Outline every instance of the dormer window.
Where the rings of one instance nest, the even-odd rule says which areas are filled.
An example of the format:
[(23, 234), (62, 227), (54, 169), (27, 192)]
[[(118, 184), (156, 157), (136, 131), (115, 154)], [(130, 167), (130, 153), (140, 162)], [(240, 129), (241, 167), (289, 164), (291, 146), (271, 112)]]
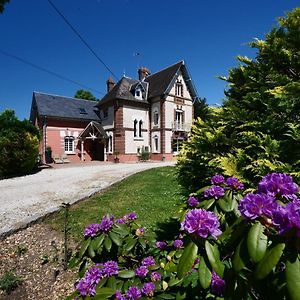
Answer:
[(177, 80), (175, 87), (175, 94), (176, 96), (183, 97), (183, 85), (181, 81), (182, 80)]
[(87, 114), (86, 110), (84, 109), (86, 108), (79, 108), (79, 113), (82, 114)]
[(135, 98), (141, 100), (143, 100), (142, 91), (140, 86), (138, 86), (135, 90)]

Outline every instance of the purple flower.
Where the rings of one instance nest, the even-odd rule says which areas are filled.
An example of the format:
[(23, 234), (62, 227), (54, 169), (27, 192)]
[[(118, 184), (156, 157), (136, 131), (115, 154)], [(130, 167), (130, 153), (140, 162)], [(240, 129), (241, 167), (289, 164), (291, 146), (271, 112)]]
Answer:
[(139, 298), (141, 298), (142, 294), (141, 295), (141, 290), (137, 287), (135, 286), (133, 286), (129, 288), (126, 293), (126, 296), (128, 300), (135, 300)]
[(262, 193), (269, 193), (273, 195), (274, 196), (284, 196), (288, 198), (289, 196), (298, 192), (298, 188), (297, 184), (294, 183), (292, 177), (286, 174), (282, 173), (270, 173), (262, 179), (258, 186), (258, 191)]
[(181, 229), (184, 230), (189, 233), (194, 233), (203, 238), (206, 238), (210, 236), (216, 238), (222, 233), (220, 229), (219, 230), (220, 224), (218, 220), (218, 219), (214, 213), (207, 211), (203, 209), (193, 209), (185, 216), (185, 220), (181, 223)]
[(208, 198), (209, 197), (215, 197), (213, 198), (218, 199), (224, 196), (225, 191), (224, 188), (221, 187), (216, 185), (214, 185), (204, 191), (204, 197)]
[(102, 220), (101, 221), (100, 226), (99, 226), (101, 231), (104, 232), (109, 232), (112, 227), (114, 223), (114, 221), (113, 223), (114, 218), (111, 214), (110, 216), (103, 216)]
[(163, 250), (167, 248), (167, 243), (163, 241), (157, 241), (156, 244), (155, 244), (158, 249)]
[(300, 237), (300, 200), (298, 199), (297, 199), (289, 203), (284, 207), (280, 206), (278, 208), (274, 213), (273, 216), (273, 221), (275, 225), (279, 228), (279, 234), (283, 235), (292, 229), (296, 230), (297, 237)]
[(100, 224), (91, 224), (87, 226), (84, 231), (84, 236), (85, 238), (89, 237), (93, 237), (97, 235), (96, 234), (100, 231)]
[(161, 280), (161, 276), (160, 273), (156, 272), (152, 272), (151, 277), (151, 281), (156, 282), (156, 281), (160, 281)]
[(76, 284), (76, 288), (82, 296), (91, 295), (89, 296), (94, 296), (96, 292), (96, 286), (99, 282), (100, 280), (103, 276), (102, 270), (95, 266), (93, 266), (87, 271), (82, 279)]
[(140, 228), (136, 229), (136, 233), (135, 231), (136, 236), (140, 237), (144, 235), (145, 233), (145, 229), (143, 228)]
[(235, 190), (240, 190), (244, 188), (244, 184), (239, 181), (236, 177), (230, 177), (226, 180), (226, 184), (231, 188)]
[(142, 292), (144, 295), (152, 297), (154, 293), (156, 287), (154, 283), (152, 282), (147, 282), (149, 283), (145, 283), (142, 289)]
[(127, 213), (126, 218), (127, 220), (132, 221), (136, 219), (137, 219), (137, 214), (134, 212), (132, 212), (128, 214)]
[(194, 207), (198, 205), (199, 203), (198, 199), (196, 197), (192, 196), (190, 196), (188, 200), (188, 205), (192, 207)]
[(239, 209), (241, 213), (244, 218), (253, 220), (261, 216), (262, 215), (264, 215), (270, 218), (272, 217), (273, 213), (277, 208), (278, 204), (275, 199), (271, 195), (261, 194), (257, 194), (249, 193), (241, 200), (239, 205)]
[(225, 287), (225, 281), (221, 278), (213, 271), (212, 270), (212, 275), (211, 288), (213, 293), (218, 296), (223, 296)]
[(183, 244), (183, 241), (178, 239), (173, 242), (173, 246), (177, 249), (182, 248)]
[(117, 290), (115, 294), (115, 299), (120, 300), (126, 300), (126, 298), (122, 295), (120, 290)]
[(117, 219), (116, 223), (119, 224), (125, 224), (126, 223), (126, 219), (123, 217), (118, 219)]
[(145, 258), (142, 260), (142, 266), (148, 267), (151, 266), (155, 266), (156, 263), (153, 257), (151, 256), (149, 256)]
[(213, 176), (212, 175), (211, 182), (213, 185), (218, 185), (223, 184), (225, 180), (224, 176), (217, 174)]
[(147, 276), (148, 272), (149, 272), (147, 267), (145, 266), (141, 266), (135, 270), (136, 277), (137, 276), (141, 278), (143, 278)]
[(104, 263), (103, 268), (103, 273), (105, 277), (110, 277), (114, 275), (117, 275), (118, 273), (118, 263), (114, 261), (108, 261)]

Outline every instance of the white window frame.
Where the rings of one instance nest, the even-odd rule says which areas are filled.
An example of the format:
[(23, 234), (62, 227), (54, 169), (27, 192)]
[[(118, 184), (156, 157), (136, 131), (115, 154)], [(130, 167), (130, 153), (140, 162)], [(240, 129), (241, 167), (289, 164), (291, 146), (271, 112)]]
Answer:
[(74, 154), (75, 152), (75, 140), (74, 136), (65, 136), (64, 139), (64, 149), (66, 154)]
[(153, 148), (153, 153), (158, 153), (159, 151), (159, 138), (156, 134), (153, 138), (153, 145), (154, 143)]
[(159, 124), (159, 115), (158, 111), (154, 111), (153, 116), (153, 124), (154, 126), (158, 126)]

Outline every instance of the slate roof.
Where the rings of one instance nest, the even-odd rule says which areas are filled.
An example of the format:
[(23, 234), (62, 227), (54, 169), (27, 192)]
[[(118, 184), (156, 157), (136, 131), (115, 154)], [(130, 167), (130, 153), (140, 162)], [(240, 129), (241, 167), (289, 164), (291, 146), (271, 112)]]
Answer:
[(61, 96), (46, 94), (38, 92), (33, 92), (32, 105), (31, 109), (30, 120), (33, 121), (34, 117), (34, 111), (36, 110), (39, 116), (44, 116), (60, 118), (82, 120), (92, 120), (99, 121), (98, 110), (95, 105), (98, 104), (94, 101)]

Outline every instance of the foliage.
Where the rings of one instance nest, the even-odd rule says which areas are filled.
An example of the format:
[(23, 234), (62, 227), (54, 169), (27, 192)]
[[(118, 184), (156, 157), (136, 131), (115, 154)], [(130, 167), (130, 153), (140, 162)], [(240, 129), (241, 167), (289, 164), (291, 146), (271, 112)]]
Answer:
[(15, 273), (8, 271), (9, 272), (5, 272), (3, 276), (0, 279), (0, 289), (4, 291), (8, 294), (11, 292), (21, 284), (21, 279), (15, 275)]
[[(111, 215), (104, 216), (100, 224), (92, 224), (85, 229), (85, 239), (80, 250), (70, 263), (73, 265), (80, 264), (79, 273), (81, 279), (75, 285), (77, 289), (68, 299), (89, 296), (95, 299), (211, 299), (298, 299), (300, 288), (299, 282), (300, 266), (299, 252), (300, 230), (298, 188), (289, 175), (274, 173), (265, 177), (259, 184), (257, 194), (249, 193), (242, 197), (244, 185), (236, 178), (232, 177), (225, 179), (221, 174), (212, 178), (212, 186), (203, 188), (194, 193), (182, 207), (178, 215), (178, 222), (181, 222), (181, 229), (171, 241), (157, 241), (138, 224), (135, 213), (125, 215), (122, 219), (115, 221)], [(256, 200), (248, 201), (248, 197), (257, 197)], [(255, 206), (255, 201), (262, 201), (259, 206)], [(134, 290), (135, 296), (131, 295)]]
[(97, 101), (97, 98), (89, 91), (85, 91), (87, 90), (79, 89), (81, 90), (77, 90), (74, 96), (76, 98), (80, 99), (84, 99), (93, 101)]
[[(109, 213), (119, 216), (126, 214), (130, 211), (135, 211), (143, 221), (143, 225), (154, 230), (163, 228), (168, 219), (174, 215), (180, 202), (180, 187), (176, 179), (176, 171), (174, 167), (164, 167), (144, 171), (133, 175), (110, 187), (102, 193), (93, 196), (86, 201), (81, 202), (71, 206), (69, 210), (68, 224), (70, 236), (81, 242), (82, 232), (87, 224), (99, 222), (99, 216)], [(64, 212), (62, 211), (52, 216), (48, 221), (51, 226), (60, 232), (64, 225)]]
[(151, 153), (148, 151), (144, 151), (146, 150), (142, 149), (140, 155), (140, 157), (139, 157), (141, 161), (146, 161), (150, 159), (150, 157)]
[(194, 119), (201, 118), (203, 120), (205, 120), (209, 112), (209, 108), (207, 103), (206, 98), (197, 98), (194, 103)]
[(10, 0), (0, 0), (0, 13), (3, 13), (4, 9), (4, 5), (8, 3)]
[(39, 140), (39, 131), (27, 120), (19, 121), (15, 115), (14, 111), (10, 110), (5, 110), (0, 116), (0, 150), (1, 148), (0, 157), (0, 177), (30, 173), (37, 164)]
[(226, 99), (222, 107), (218, 109), (212, 109), (212, 115), (206, 120), (198, 119), (193, 129), (190, 141), (185, 144), (179, 163), (179, 174), (181, 182), (190, 191), (199, 188), (200, 182), (208, 182), (210, 175), (220, 171), (239, 177), (249, 184), (256, 184), (267, 172), (282, 172), (293, 173), (295, 177), (300, 177), (300, 153), (294, 150), (300, 146), (299, 142), (300, 76), (300, 7), (287, 14), (286, 18), (279, 18), (279, 27), (272, 29), (266, 36), (265, 41), (256, 39), (249, 45), (257, 50), (256, 60), (238, 56), (239, 66), (231, 69), (228, 76), (220, 78), (229, 82), (228, 88), (225, 93)]

